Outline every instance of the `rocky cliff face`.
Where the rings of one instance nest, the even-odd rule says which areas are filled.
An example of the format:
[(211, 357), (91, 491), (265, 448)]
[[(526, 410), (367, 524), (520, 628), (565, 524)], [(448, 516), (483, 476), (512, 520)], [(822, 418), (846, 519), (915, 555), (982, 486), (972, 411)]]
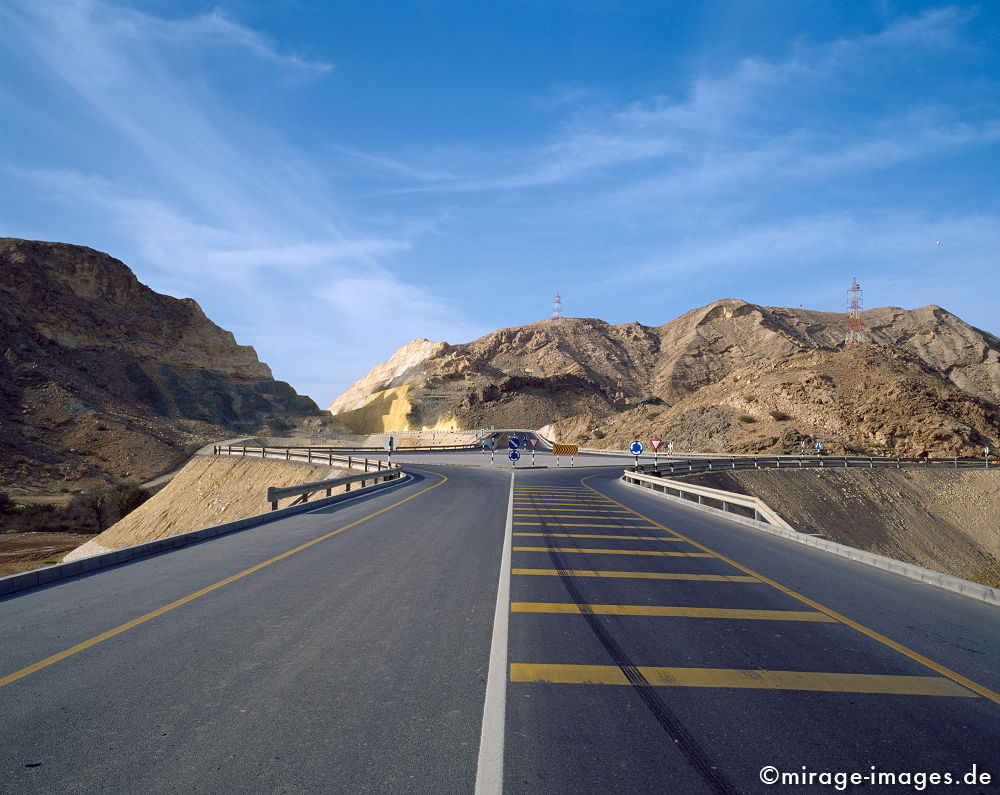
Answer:
[[(728, 298), (690, 312), (657, 328), (633, 323), (614, 326), (595, 319), (556, 319), (498, 331), (464, 345), (438, 344), (406, 368), (374, 369), (332, 405), (330, 411), (370, 430), (403, 430), (383, 424), (405, 415), (409, 427), (545, 426), (560, 440), (602, 446), (658, 435), (674, 441), (678, 449), (753, 451), (774, 450), (797, 451), (803, 441), (821, 440), (829, 451), (888, 452), (899, 455), (971, 454), (983, 445), (1000, 442), (1000, 339), (970, 326), (939, 307), (873, 309), (863, 313), (869, 344), (849, 351), (839, 350), (847, 330), (847, 315), (760, 306)], [(616, 405), (610, 397), (620, 373), (625, 386), (626, 403)], [(340, 406), (372, 404), (368, 412), (351, 417), (340, 413)], [(408, 406), (392, 403), (402, 393)]]
[(272, 376), (251, 347), (238, 345), (231, 333), (211, 323), (194, 300), (163, 296), (142, 285), (122, 262), (83, 246), (0, 238), (0, 447), (0, 484), (14, 493), (85, 486), (122, 478), (142, 478), (172, 467), (194, 446), (229, 432), (251, 432), (287, 423), (288, 416), (317, 413), (315, 404)]

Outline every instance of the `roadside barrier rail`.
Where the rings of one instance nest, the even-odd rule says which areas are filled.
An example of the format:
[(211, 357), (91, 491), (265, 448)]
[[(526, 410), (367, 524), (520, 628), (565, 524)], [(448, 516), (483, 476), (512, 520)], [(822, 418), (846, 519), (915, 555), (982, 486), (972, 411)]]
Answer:
[(332, 465), (343, 462), (350, 469), (364, 469), (360, 473), (287, 487), (270, 487), (266, 493), (272, 511), (278, 510), (278, 500), (293, 496), (299, 497), (292, 505), (307, 502), (310, 496), (319, 490), (325, 490), (327, 497), (331, 496), (333, 487), (345, 486), (345, 491), (350, 491), (352, 483), (360, 483), (363, 489), (369, 480), (374, 484), (380, 481), (391, 480), (402, 476), (400, 465), (379, 459), (371, 459), (355, 456), (334, 455), (333, 448), (301, 447), (256, 447), (223, 445), (215, 447), (214, 454), (220, 455), (301, 461), (312, 463)]
[(711, 471), (738, 470), (768, 468), (847, 468), (944, 469), (1000, 469), (1000, 460), (994, 457), (966, 458), (957, 457), (934, 459), (929, 458), (816, 456), (763, 456), (741, 455), (720, 456), (716, 454), (712, 458), (671, 457), (655, 464), (641, 464), (628, 470), (659, 475), (680, 474)]
[(402, 471), (398, 464), (394, 464), (370, 473), (362, 473), (292, 486), (286, 487), (268, 487), (266, 499), (270, 502), (272, 511), (278, 510), (278, 501), (285, 498), (295, 496), (300, 497), (288, 507), (307, 502), (310, 496), (320, 490), (325, 490), (327, 497), (331, 496), (333, 487), (345, 486), (345, 491), (350, 491), (352, 483), (360, 483), (363, 489), (369, 480), (374, 484), (380, 481), (388, 481), (401, 477)]
[(755, 497), (710, 488), (658, 476), (654, 476), (630, 470), (625, 470), (621, 479), (628, 483), (672, 496), (690, 500), (699, 504), (762, 521), (790, 530), (794, 529), (761, 500)]

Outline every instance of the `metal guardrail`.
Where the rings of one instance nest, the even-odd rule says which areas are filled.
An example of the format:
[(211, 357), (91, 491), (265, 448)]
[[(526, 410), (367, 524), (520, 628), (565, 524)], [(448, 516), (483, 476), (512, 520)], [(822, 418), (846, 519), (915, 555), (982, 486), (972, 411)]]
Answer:
[(381, 480), (392, 480), (402, 476), (402, 471), (398, 465), (391, 466), (368, 473), (361, 473), (316, 482), (306, 483), (288, 487), (270, 487), (267, 491), (267, 499), (273, 511), (278, 509), (278, 500), (297, 495), (301, 498), (290, 505), (307, 502), (310, 496), (317, 491), (325, 490), (327, 496), (331, 496), (333, 487), (345, 486), (345, 491), (350, 491), (351, 484), (360, 482), (363, 489), (369, 479), (373, 484)]
[(267, 492), (267, 499), (273, 511), (278, 509), (278, 500), (293, 496), (301, 496), (292, 505), (307, 501), (312, 494), (324, 489), (327, 496), (331, 496), (333, 488), (344, 485), (346, 491), (350, 491), (351, 484), (360, 482), (363, 489), (368, 481), (390, 480), (399, 477), (402, 473), (399, 465), (386, 461), (353, 456), (334, 455), (333, 448), (281, 447), (256, 447), (223, 445), (214, 447), (214, 454), (256, 458), (301, 461), (309, 463), (326, 464), (345, 463), (348, 469), (363, 468), (362, 473), (288, 487), (270, 487)]
[(644, 464), (630, 467), (629, 471), (658, 475), (694, 473), (698, 472), (771, 468), (848, 468), (943, 469), (958, 468), (977, 469), (1000, 469), (1000, 458), (949, 458), (945, 459), (823, 456), (802, 457), (786, 456), (754, 456), (736, 455), (723, 457), (717, 455), (712, 458), (672, 458), (654, 465)]
[(669, 479), (626, 470), (621, 478), (626, 482), (668, 495), (688, 499), (699, 504), (755, 519), (790, 530), (794, 529), (765, 503), (758, 498)]

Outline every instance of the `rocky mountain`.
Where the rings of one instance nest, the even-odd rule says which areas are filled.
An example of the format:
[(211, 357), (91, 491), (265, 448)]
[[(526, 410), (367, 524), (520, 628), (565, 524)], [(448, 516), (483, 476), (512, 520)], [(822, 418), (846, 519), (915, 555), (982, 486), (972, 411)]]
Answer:
[[(625, 439), (658, 436), (674, 441), (677, 449), (713, 451), (795, 451), (819, 438), (830, 452), (889, 452), (900, 455), (967, 455), (1000, 442), (1000, 341), (935, 305), (913, 310), (881, 308), (863, 312), (867, 344), (842, 351), (848, 315), (762, 306), (728, 298), (690, 312), (661, 326), (611, 325), (597, 319), (573, 318), (543, 320), (523, 327), (503, 329), (461, 346), (416, 340), (351, 387), (329, 409), (340, 423), (359, 432), (426, 428), (540, 427), (561, 440), (599, 446), (619, 446)], [(624, 383), (625, 403), (612, 401), (618, 377)]]
[(127, 266), (110, 256), (82, 246), (4, 238), (0, 240), (0, 449), (0, 486), (14, 494), (76, 489), (121, 479), (150, 477), (176, 465), (195, 447), (224, 435), (287, 428), (291, 417), (318, 413), (316, 405), (273, 376), (251, 347), (237, 344), (232, 334), (209, 321), (195, 301), (162, 295), (141, 284)]

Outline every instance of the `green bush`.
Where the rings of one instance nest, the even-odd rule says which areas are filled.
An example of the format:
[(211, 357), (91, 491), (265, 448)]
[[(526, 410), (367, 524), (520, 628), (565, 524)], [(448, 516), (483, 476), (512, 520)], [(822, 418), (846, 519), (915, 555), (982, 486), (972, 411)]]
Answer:
[(605, 438), (606, 434), (603, 430), (595, 429), (593, 432), (593, 436), (597, 439), (601, 439)]
[(756, 418), (750, 415), (744, 414), (740, 414), (737, 419), (743, 423), (753, 423), (757, 422)]
[(150, 494), (135, 483), (123, 483), (112, 487), (91, 490), (74, 497), (68, 506), (34, 504), (16, 505), (5, 495), (0, 494), (0, 532), (8, 533), (29, 532), (64, 532), (99, 533), (129, 513), (148, 499)]
[(786, 421), (792, 419), (791, 415), (779, 410), (773, 410), (769, 412), (769, 413), (772, 418), (777, 421)]

